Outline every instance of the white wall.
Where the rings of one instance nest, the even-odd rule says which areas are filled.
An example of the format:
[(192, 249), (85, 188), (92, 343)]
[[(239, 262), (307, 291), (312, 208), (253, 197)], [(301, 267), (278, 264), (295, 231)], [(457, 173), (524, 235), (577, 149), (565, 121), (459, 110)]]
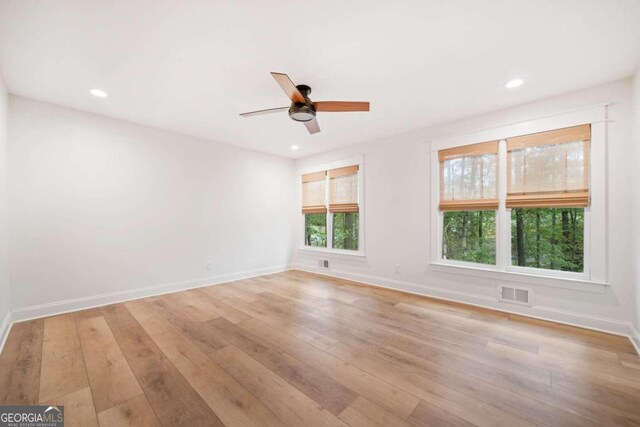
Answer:
[[(405, 289), (417, 292), (479, 304), (627, 334), (634, 311), (630, 230), (637, 226), (637, 219), (631, 214), (629, 197), (632, 160), (628, 153), (632, 146), (630, 118), (631, 110), (631, 79), (626, 79), (562, 96), (393, 137), (298, 160), (295, 166), (299, 169), (364, 153), (366, 236), (365, 258), (331, 256), (331, 274)], [(528, 309), (496, 302), (496, 280), (459, 275), (437, 271), (430, 264), (430, 209), (430, 140), (436, 137), (459, 132), (468, 132), (540, 117), (606, 101), (615, 102), (609, 109), (608, 144), (608, 195), (609, 281), (611, 286), (594, 293), (546, 286), (532, 286), (535, 293), (535, 308)], [(319, 255), (296, 249), (300, 246), (302, 226), (297, 226), (298, 233), (294, 244), (295, 264), (306, 269), (317, 270)], [(393, 272), (397, 263), (401, 273)]]
[(640, 182), (640, 168), (636, 167), (640, 160), (640, 64), (633, 78), (633, 95), (632, 123), (633, 147), (634, 149), (632, 157), (635, 167), (633, 168), (634, 174), (634, 182), (636, 184), (633, 188), (633, 210), (635, 222), (633, 230), (634, 243), (632, 263), (634, 267), (634, 275), (633, 277), (635, 294), (634, 339), (640, 352), (640, 227), (637, 220), (640, 216), (640, 185), (636, 185)]
[(7, 168), (8, 164), (7, 157), (7, 129), (8, 125), (7, 120), (8, 95), (0, 75), (0, 349), (2, 345), (3, 322), (9, 313), (10, 305), (10, 298), (8, 240), (8, 200), (7, 193), (8, 189), (7, 182), (8, 175)]
[[(186, 282), (200, 283), (285, 268), (289, 260), (292, 230), (294, 163), (290, 160), (159, 130), (23, 98), (11, 96), (9, 107), (10, 207), (11, 245), (10, 254), (12, 303), (17, 319), (111, 300), (90, 298), (97, 295), (123, 292), (130, 296), (141, 288)], [(52, 303), (52, 307), (23, 311), (22, 308)], [(81, 298), (90, 299), (64, 305), (55, 303)], [(205, 271), (206, 261), (213, 262), (213, 270)]]

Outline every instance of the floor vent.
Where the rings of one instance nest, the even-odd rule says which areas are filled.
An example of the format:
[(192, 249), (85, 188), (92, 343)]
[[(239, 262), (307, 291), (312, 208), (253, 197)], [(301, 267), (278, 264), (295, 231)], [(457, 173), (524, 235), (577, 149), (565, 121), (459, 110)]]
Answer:
[(532, 305), (532, 292), (528, 289), (512, 287), (508, 286), (499, 286), (499, 300), (503, 302), (507, 302), (530, 306)]
[(319, 262), (319, 267), (325, 269), (329, 269), (329, 260), (324, 259), (320, 259)]

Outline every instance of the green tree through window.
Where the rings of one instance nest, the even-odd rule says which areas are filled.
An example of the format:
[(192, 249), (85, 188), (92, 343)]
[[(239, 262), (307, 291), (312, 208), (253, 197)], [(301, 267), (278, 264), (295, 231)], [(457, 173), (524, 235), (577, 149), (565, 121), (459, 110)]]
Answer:
[(327, 247), (327, 241), (326, 213), (320, 213), (316, 214), (305, 214), (305, 246), (322, 247)]
[(333, 248), (337, 249), (358, 250), (359, 242), (358, 243), (359, 235), (359, 213), (335, 213), (333, 219)]
[(512, 265), (517, 266), (576, 272), (584, 272), (584, 208), (541, 208), (533, 209), (519, 208), (511, 210), (512, 242)]
[(461, 211), (443, 212), (443, 231), (442, 254), (444, 259), (454, 260), (487, 264), (496, 264), (496, 211)]

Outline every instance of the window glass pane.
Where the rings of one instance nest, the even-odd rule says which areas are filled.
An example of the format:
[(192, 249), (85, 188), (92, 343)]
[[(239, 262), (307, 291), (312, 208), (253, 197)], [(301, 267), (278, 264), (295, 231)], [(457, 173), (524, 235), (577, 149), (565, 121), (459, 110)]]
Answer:
[(359, 228), (359, 213), (334, 213), (333, 222), (333, 248), (337, 249), (358, 250)]
[(490, 264), (496, 264), (496, 211), (456, 211), (443, 213), (443, 242), (442, 253), (444, 259)]
[(305, 246), (322, 247), (327, 247), (326, 213), (320, 213), (316, 214), (305, 214)]
[(512, 265), (545, 269), (578, 272), (584, 272), (584, 208), (549, 208), (531, 209), (519, 208), (511, 210)]

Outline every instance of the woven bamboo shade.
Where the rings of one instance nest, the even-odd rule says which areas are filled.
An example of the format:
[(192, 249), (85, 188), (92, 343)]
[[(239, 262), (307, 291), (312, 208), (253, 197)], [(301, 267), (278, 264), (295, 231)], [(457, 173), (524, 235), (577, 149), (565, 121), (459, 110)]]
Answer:
[(589, 172), (590, 124), (572, 127), (507, 139), (508, 158), (507, 156), (508, 177), (506, 206), (510, 208), (587, 207), (589, 203)]
[(358, 198), (358, 166), (352, 166), (329, 170), (328, 172), (329, 178), (329, 212), (336, 213), (355, 213), (359, 211)]
[(322, 171), (313, 173), (302, 175), (302, 213), (306, 214), (317, 213), (326, 213), (326, 171)]
[(439, 151), (440, 169), (440, 200), (439, 209), (443, 211), (478, 210), (492, 210), (498, 208), (497, 187), (497, 169), (498, 141), (491, 141), (482, 143), (458, 147)]

